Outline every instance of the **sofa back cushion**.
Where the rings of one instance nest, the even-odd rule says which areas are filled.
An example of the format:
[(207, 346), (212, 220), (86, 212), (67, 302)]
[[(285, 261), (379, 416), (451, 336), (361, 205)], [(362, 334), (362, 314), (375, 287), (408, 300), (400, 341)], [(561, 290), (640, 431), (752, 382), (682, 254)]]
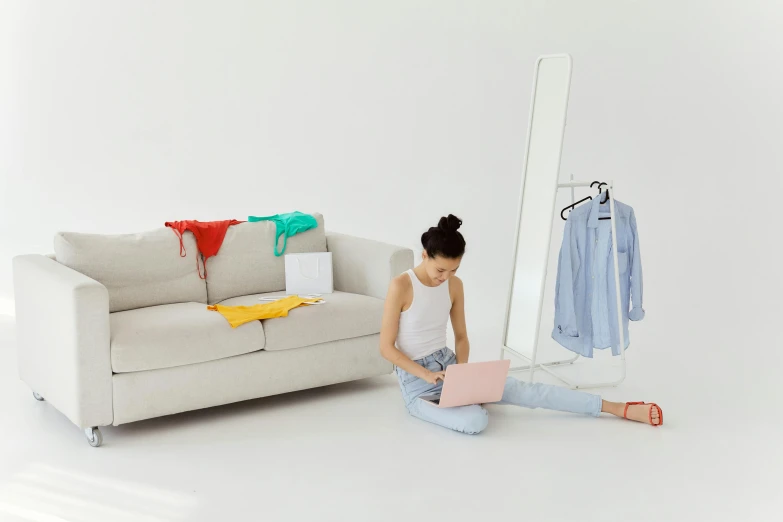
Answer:
[(199, 277), (196, 261), (198, 254), (196, 242), (192, 233), (188, 232), (183, 235), (184, 257), (180, 257), (180, 243), (174, 231), (168, 227), (142, 233), (118, 235), (103, 235), (63, 232), (57, 234), (54, 239), (55, 255), (58, 262), (100, 282), (109, 290), (110, 312), (114, 312), (158, 305), (186, 302), (207, 302), (206, 282)]
[[(285, 273), (284, 256), (276, 257), (274, 253), (276, 226), (273, 222), (249, 222), (229, 227), (219, 253), (207, 261), (208, 274), (207, 279), (208, 300), (211, 305), (230, 298), (253, 294), (285, 291)], [(315, 252), (327, 252), (327, 247), (323, 216), (317, 213), (313, 215), (318, 223), (317, 227), (289, 238), (284, 254)], [(280, 241), (281, 249), (283, 240), (281, 236)]]

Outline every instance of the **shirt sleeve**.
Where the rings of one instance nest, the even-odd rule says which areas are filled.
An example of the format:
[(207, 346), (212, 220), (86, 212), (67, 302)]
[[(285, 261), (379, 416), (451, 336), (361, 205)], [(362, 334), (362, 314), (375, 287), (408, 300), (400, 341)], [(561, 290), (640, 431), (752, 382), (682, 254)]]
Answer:
[(572, 223), (569, 216), (564, 228), (563, 240), (558, 260), (558, 273), (556, 281), (555, 328), (563, 334), (572, 337), (578, 337), (578, 328), (575, 311), (574, 286), (574, 281), (580, 265), (579, 255), (576, 240), (576, 236), (573, 232)]
[(631, 271), (630, 278), (631, 301), (632, 307), (629, 313), (629, 319), (633, 321), (638, 321), (644, 319), (645, 313), (643, 306), (643, 282), (641, 258), (637, 225), (633, 209), (631, 209), (630, 216), (630, 225), (632, 240), (629, 250), (630, 264)]

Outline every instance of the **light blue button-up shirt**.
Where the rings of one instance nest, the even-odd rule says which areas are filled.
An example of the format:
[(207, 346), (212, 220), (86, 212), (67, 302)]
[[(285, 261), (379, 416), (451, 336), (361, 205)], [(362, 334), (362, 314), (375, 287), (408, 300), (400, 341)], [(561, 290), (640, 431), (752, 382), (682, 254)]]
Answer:
[[(611, 225), (609, 220), (599, 221), (598, 217), (609, 216), (609, 203), (599, 204), (604, 196), (598, 196), (589, 204), (578, 207), (571, 212), (566, 223), (558, 263), (555, 304), (555, 321), (552, 337), (560, 344), (570, 350), (587, 357), (592, 357), (594, 348), (604, 349), (611, 346), (614, 355), (618, 355), (620, 346), (617, 319)], [(641, 259), (638, 234), (634, 211), (631, 207), (615, 200), (618, 253), (618, 258), (623, 329), (626, 349), (630, 342), (628, 330), (629, 319), (635, 321), (643, 319), (645, 314), (642, 304), (643, 291)]]

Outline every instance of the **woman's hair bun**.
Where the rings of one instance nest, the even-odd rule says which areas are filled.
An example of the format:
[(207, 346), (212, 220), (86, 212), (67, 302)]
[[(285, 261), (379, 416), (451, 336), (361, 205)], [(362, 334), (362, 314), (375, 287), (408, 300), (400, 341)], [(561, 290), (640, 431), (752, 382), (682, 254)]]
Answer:
[(446, 232), (455, 232), (459, 229), (462, 224), (462, 222), (459, 218), (452, 214), (450, 214), (446, 217), (441, 217), (439, 221), (438, 228)]
[(464, 254), (466, 243), (464, 238), (458, 230), (462, 224), (462, 220), (450, 213), (447, 217), (441, 217), (437, 227), (432, 227), (423, 234), (421, 238), (422, 244), (429, 257), (433, 258), (438, 256), (442, 256), (452, 259), (460, 258)]

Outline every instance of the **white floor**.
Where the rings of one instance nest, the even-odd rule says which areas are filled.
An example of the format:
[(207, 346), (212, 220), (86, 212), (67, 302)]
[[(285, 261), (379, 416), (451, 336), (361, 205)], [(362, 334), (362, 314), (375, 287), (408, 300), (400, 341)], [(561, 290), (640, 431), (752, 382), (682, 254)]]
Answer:
[(0, 521), (95, 521), (342, 520), (500, 520), (550, 521), (771, 520), (781, 511), (781, 443), (783, 437), (776, 399), (751, 382), (719, 386), (724, 368), (713, 361), (714, 383), (691, 378), (686, 364), (674, 368), (660, 358), (642, 360), (644, 354), (629, 354), (634, 383), (602, 391), (606, 399), (654, 399), (665, 408), (665, 426), (658, 429), (611, 418), (594, 418), (492, 405), (489, 429), (477, 437), (454, 433), (411, 418), (405, 413), (394, 378), (389, 376), (122, 426), (104, 428), (104, 447), (91, 449), (80, 431), (45, 402), (38, 404), (17, 377), (12, 321), (0, 318), (0, 402), (2, 433), (0, 448)]

